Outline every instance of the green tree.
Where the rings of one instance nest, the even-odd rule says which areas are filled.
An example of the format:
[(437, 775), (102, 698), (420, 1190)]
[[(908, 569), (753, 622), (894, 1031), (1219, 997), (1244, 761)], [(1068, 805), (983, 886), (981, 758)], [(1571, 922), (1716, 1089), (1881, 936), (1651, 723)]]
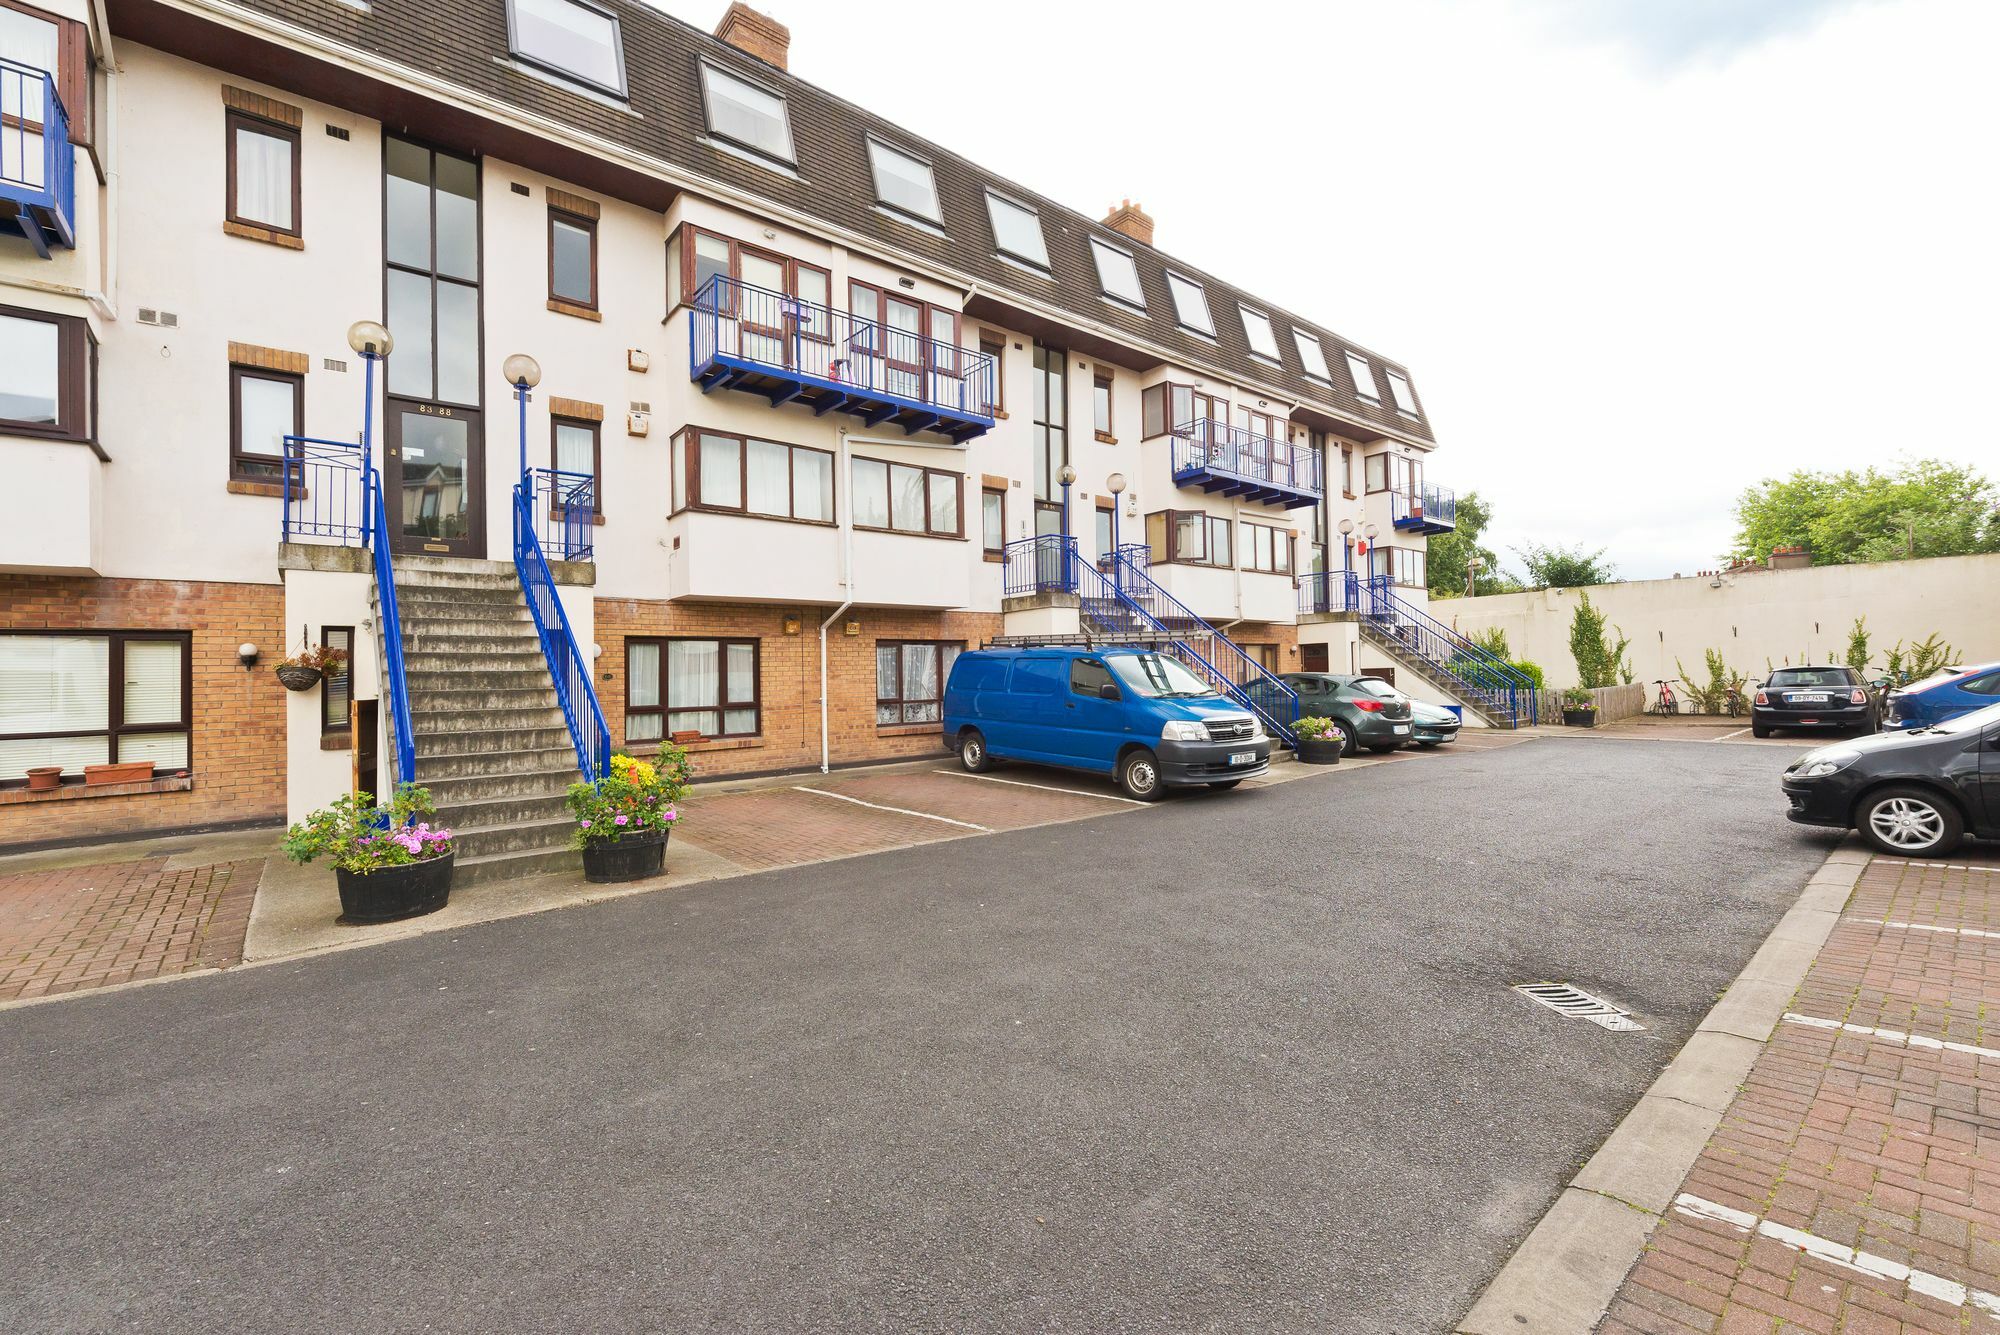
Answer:
[(1618, 684), (1629, 640), (1620, 630), (1615, 644), (1607, 637), (1605, 615), (1592, 605), (1586, 594), (1582, 594), (1572, 619), (1570, 646), (1582, 688), (1597, 688)]
[(1870, 657), (1870, 635), (1865, 626), (1865, 616), (1857, 617), (1852, 628), (1844, 662), (1858, 673), (1865, 674)]
[(1740, 560), (1762, 561), (1775, 546), (1805, 546), (1816, 565), (2000, 552), (2000, 491), (1977, 470), (1939, 460), (1905, 461), (1889, 471), (1796, 472), (1784, 479), (1767, 479), (1741, 493), (1736, 506), (1738, 530), (1731, 556)]
[(1454, 530), (1430, 538), (1427, 550), (1428, 583), (1431, 594), (1438, 597), (1464, 596), (1467, 591), (1467, 561), (1475, 556), (1485, 563), (1473, 580), (1477, 591), (1482, 594), (1518, 591), (1519, 585), (1503, 572), (1497, 554), (1481, 544), (1481, 538), (1492, 517), (1491, 506), (1475, 491), (1469, 491), (1458, 497)]
[(1530, 542), (1513, 550), (1521, 557), (1525, 571), (1524, 587), (1531, 589), (1560, 588), (1580, 588), (1615, 582), (1615, 568), (1604, 561), (1605, 548), (1589, 553), (1581, 545), (1571, 548)]

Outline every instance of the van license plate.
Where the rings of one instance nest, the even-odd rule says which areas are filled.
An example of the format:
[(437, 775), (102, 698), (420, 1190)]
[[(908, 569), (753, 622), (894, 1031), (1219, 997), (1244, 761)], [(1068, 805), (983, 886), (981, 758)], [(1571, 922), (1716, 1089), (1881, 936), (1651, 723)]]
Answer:
[(1256, 757), (1255, 752), (1246, 752), (1244, 753), (1233, 753), (1228, 756), (1228, 764), (1233, 767), (1255, 763)]
[(1408, 725), (1395, 725), (1393, 729), (1393, 735), (1400, 736), (1406, 736), (1410, 734), (1412, 728)]

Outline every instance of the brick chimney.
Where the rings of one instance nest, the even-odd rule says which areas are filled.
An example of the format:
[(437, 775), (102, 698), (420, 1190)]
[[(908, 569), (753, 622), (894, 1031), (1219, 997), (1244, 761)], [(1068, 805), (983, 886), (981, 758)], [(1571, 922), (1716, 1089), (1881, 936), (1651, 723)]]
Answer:
[(1772, 570), (1792, 569), (1809, 567), (1811, 563), (1810, 554), (1803, 545), (1773, 547), (1768, 560), (1768, 568)]
[(1112, 209), (1103, 220), (1104, 225), (1148, 247), (1153, 246), (1154, 220), (1139, 207), (1128, 199)]
[(752, 9), (738, 0), (733, 0), (714, 31), (714, 36), (753, 57), (786, 70), (789, 42), (789, 29), (769, 16)]

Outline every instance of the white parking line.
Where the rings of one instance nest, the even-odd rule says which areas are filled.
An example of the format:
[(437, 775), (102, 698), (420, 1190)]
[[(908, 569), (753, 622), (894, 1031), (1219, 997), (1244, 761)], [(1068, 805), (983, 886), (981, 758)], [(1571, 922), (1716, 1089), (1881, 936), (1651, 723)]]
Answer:
[(1902, 865), (1938, 869), (1983, 872), (1989, 874), (2000, 874), (2000, 867), (1991, 867), (1960, 864), (1952, 864), (1918, 861), (1897, 862), (1884, 860), (1886, 866)]
[(1891, 928), (1986, 938), (2000, 938), (2000, 932), (1968, 928), (1961, 928), (1887, 920), (1881, 920), (1880, 925)]
[(1746, 727), (1722, 735), (1711, 740), (1718, 742), (1742, 735), (1752, 730)]
[(1987, 1059), (2000, 1060), (2000, 1049), (1991, 1048), (1944, 1040), (1892, 1029), (1857, 1025), (1787, 1012), (1782, 1017), (1783, 1022), (1802, 1026), (1839, 1031), (1875, 1038), (1913, 1048), (1959, 1052)]
[(1050, 785), (998, 778), (990, 775), (975, 774), (960, 770), (945, 769), (931, 771), (934, 773), (1066, 794), (1122, 802), (1137, 806), (1153, 805), (1110, 793), (1091, 792)]
[(851, 796), (804, 786), (794, 786), (794, 790), (844, 801), (870, 808), (944, 823), (981, 832), (993, 832), (990, 827), (928, 813), (868, 802)]
[(1675, 1212), (1749, 1232), (1753, 1232), (1820, 1261), (1871, 1276), (1904, 1282), (1911, 1291), (1953, 1306), (1971, 1306), (1989, 1315), (2000, 1315), (2000, 1296), (1873, 1254), (1683, 1192), (1674, 1201)]

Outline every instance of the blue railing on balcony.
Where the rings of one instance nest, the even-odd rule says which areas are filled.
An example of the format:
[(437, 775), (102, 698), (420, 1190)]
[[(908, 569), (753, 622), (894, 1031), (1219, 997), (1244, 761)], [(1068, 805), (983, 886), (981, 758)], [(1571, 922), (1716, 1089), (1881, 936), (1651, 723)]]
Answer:
[(1338, 613), (1357, 613), (1361, 606), (1361, 583), (1359, 573), (1352, 570), (1341, 570), (1304, 575), (1299, 579), (1297, 611), (1302, 615)]
[(513, 488), (514, 520), (514, 558), (518, 576), (548, 666), (557, 701), (573, 741), (580, 772), (586, 781), (594, 781), (609, 773), (610, 736), (591, 681), (592, 664), (580, 648), (563, 607), (536, 531), (537, 502), (532, 481), (526, 477)]
[(1026, 597), (1050, 593), (1074, 593), (1077, 587), (1075, 574), (1077, 542), (1076, 537), (1052, 534), (1023, 539), (1005, 544), (1003, 550), (1004, 596), (1008, 598)]
[(285, 463), (281, 470), (283, 507), (280, 536), (285, 543), (308, 542), (337, 545), (366, 545), (366, 495), (362, 483), (362, 453), (357, 443), (289, 435), (284, 439)]
[(43, 259), (49, 258), (51, 243), (74, 248), (75, 232), (74, 150), (70, 140), (69, 119), (50, 72), (0, 57), (0, 198), (14, 205), (8, 224), (18, 229)]
[(995, 423), (997, 380), (993, 357), (906, 330), (717, 275), (704, 282), (691, 301), (690, 374), (705, 390), (742, 388), (766, 395), (774, 406), (795, 400), (807, 402), (818, 416), (835, 411), (858, 416), (870, 427), (892, 421), (908, 434), (929, 430), (960, 441), (985, 432)]
[(1434, 534), (1455, 530), (1456, 499), (1452, 489), (1424, 483), (1415, 497), (1402, 492), (1391, 492), (1391, 522), (1396, 529)]
[(595, 479), (591, 474), (535, 467), (531, 470), (534, 492), (534, 511), (540, 530), (542, 547), (549, 557), (562, 561), (589, 561), (594, 559), (595, 520), (597, 505)]
[(1320, 455), (1306, 447), (1292, 445), (1205, 417), (1180, 424), (1171, 433), (1171, 467), (1177, 485), (1189, 486), (1290, 509), (1317, 503), (1323, 493)]
[(1403, 651), (1423, 660), (1449, 691), (1497, 719), (1517, 727), (1538, 722), (1538, 694), (1529, 676), (1428, 615), (1396, 594), (1388, 575), (1369, 576), (1362, 587), (1364, 626), (1370, 637), (1391, 642)]

